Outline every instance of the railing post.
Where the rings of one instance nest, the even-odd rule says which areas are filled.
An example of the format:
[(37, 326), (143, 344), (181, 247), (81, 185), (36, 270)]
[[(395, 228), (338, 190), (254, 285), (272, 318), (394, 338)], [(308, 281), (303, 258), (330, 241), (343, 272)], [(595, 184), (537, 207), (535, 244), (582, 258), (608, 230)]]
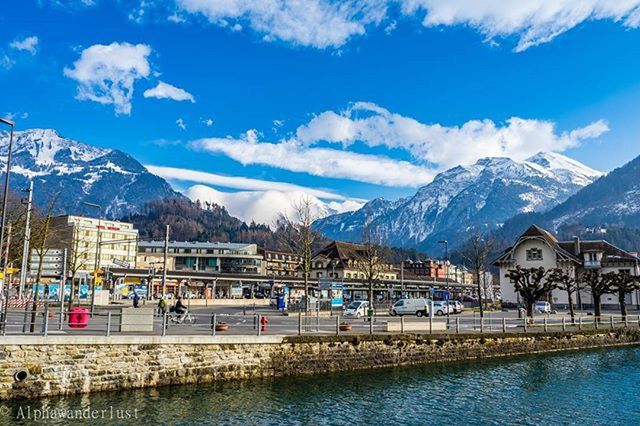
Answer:
[(506, 318), (503, 317), (502, 320), (502, 332), (505, 333), (506, 333)]
[(599, 326), (598, 321), (599, 323), (599, 318), (598, 316), (594, 316), (594, 329), (597, 330), (598, 330)]
[(638, 321), (637, 320), (638, 323), (639, 328), (640, 326), (640, 315), (638, 315), (637, 319)]
[(336, 316), (336, 335), (339, 335), (340, 333), (340, 315)]
[(431, 315), (429, 317), (429, 333), (432, 334), (433, 330), (433, 319)]
[(548, 323), (546, 315), (543, 319), (543, 331), (546, 332), (548, 331)]
[(259, 314), (255, 316), (256, 320), (257, 336), (260, 336), (261, 334), (260, 316)]
[(215, 336), (216, 334), (216, 325), (217, 321), (216, 319), (216, 315), (214, 312), (211, 317), (211, 324), (212, 332), (212, 336)]
[(480, 329), (481, 333), (484, 333), (484, 317), (482, 316), (480, 316)]
[(610, 328), (613, 329), (614, 329), (614, 322), (613, 315), (610, 315)]
[(165, 311), (163, 315), (162, 328), (161, 334), (162, 336), (166, 336), (166, 332), (168, 325), (168, 313)]
[(111, 324), (112, 317), (112, 313), (108, 311), (107, 315), (107, 319), (106, 334), (107, 337), (110, 336)]
[(564, 315), (562, 318), (562, 330), (563, 332), (566, 331), (566, 321)]
[(460, 319), (461, 318), (457, 317), (455, 319), (455, 333), (458, 334), (460, 333)]
[(627, 328), (628, 326), (628, 318), (626, 314), (624, 317), (624, 327)]
[(578, 330), (582, 330), (583, 324), (583, 317), (581, 316), (579, 317), (578, 326)]
[(298, 320), (298, 335), (302, 335), (302, 317), (300, 312), (299, 311)]
[(404, 316), (401, 315), (400, 318), (401, 334), (404, 334)]
[[(2, 336), (6, 335), (7, 316), (3, 315), (5, 314), (3, 312), (1, 315), (0, 331)], [(5, 303), (7, 303), (6, 300)]]
[(48, 308), (48, 304), (45, 304), (44, 316), (43, 325), (43, 334), (46, 338), (48, 334), (49, 315), (47, 314), (49, 313)]
[(523, 318), (523, 326), (524, 332), (527, 332), (527, 325), (528, 317), (525, 315)]
[(373, 315), (369, 317), (369, 334), (372, 335), (373, 333), (373, 325), (374, 319)]

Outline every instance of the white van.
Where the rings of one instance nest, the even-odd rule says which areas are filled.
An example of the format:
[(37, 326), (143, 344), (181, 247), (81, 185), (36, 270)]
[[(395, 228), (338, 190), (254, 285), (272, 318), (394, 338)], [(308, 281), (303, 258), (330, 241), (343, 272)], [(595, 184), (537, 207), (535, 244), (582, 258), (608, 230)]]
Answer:
[(426, 299), (419, 298), (421, 299), (402, 299), (397, 301), (390, 309), (390, 313), (392, 316), (401, 315), (415, 315), (419, 317), (427, 316), (429, 311), (429, 301)]
[(353, 301), (345, 308), (344, 312), (344, 316), (349, 317), (353, 317), (358, 318), (367, 316), (367, 312), (369, 305), (369, 301)]

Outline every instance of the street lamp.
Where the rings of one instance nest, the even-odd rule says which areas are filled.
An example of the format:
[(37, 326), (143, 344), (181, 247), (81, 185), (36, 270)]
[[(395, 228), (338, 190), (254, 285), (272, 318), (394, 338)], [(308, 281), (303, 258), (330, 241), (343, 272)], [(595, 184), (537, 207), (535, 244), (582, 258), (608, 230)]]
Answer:
[(446, 240), (441, 240), (437, 242), (439, 243), (437, 244), (444, 244), (445, 250), (445, 265), (446, 269), (445, 270), (446, 286), (447, 296), (445, 302), (446, 300), (447, 308), (446, 312), (447, 318), (447, 326), (449, 323), (449, 276), (448, 245), (448, 241)]
[[(2, 259), (5, 235), (7, 210), (7, 206), (9, 187), (13, 141), (14, 128), (15, 124), (12, 120), (0, 117), (0, 122), (11, 127), (7, 159), (6, 172), (4, 186), (4, 196), (2, 204), (2, 213), (0, 235), (0, 259)], [(6, 280), (7, 270), (6, 265), (7, 267), (8, 258), (2, 261), (3, 285), (8, 299), (8, 286)], [(8, 303), (6, 299), (4, 303)]]
[(92, 318), (94, 313), (95, 299), (95, 288), (98, 275), (99, 266), (101, 234), (101, 215), (102, 207), (97, 204), (84, 201), (82, 204), (94, 208), (98, 209), (98, 215), (97, 236), (95, 257), (94, 268), (94, 274), (92, 286), (90, 312)]

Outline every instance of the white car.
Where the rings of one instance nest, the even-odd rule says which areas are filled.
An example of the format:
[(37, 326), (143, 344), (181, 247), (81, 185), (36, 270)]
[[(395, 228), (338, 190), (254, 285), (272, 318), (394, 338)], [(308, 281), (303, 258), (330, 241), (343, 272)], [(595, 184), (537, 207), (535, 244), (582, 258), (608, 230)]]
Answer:
[(433, 310), (435, 315), (439, 316), (446, 315), (450, 310), (446, 301), (434, 301), (433, 304)]
[(545, 301), (536, 301), (534, 305), (534, 310), (540, 313), (546, 314), (550, 314), (552, 312), (551, 305), (549, 302)]
[(345, 308), (344, 312), (344, 316), (349, 317), (353, 317), (358, 318), (367, 316), (367, 311), (369, 307), (369, 301), (353, 301)]
[(460, 301), (454, 300), (449, 300), (448, 303), (450, 311), (450, 312), (455, 314), (462, 313), (464, 310), (464, 306)]
[(425, 299), (401, 299), (396, 302), (390, 309), (390, 313), (392, 316), (401, 315), (415, 315), (419, 317), (425, 316), (429, 313), (428, 306), (428, 301)]

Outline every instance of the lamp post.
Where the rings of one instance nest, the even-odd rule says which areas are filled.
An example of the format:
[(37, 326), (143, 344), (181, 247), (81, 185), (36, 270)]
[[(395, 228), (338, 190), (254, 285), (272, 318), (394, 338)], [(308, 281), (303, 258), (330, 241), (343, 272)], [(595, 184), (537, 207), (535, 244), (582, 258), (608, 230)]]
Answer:
[(444, 244), (445, 250), (445, 268), (446, 288), (447, 294), (446, 303), (447, 311), (446, 309), (447, 321), (447, 326), (449, 323), (449, 276), (448, 245), (448, 241), (446, 240), (441, 240), (437, 242), (439, 243), (437, 244)]
[(101, 215), (102, 207), (97, 204), (84, 201), (83, 204), (90, 207), (98, 209), (98, 217), (97, 234), (96, 247), (94, 267), (94, 273), (92, 285), (91, 296), (90, 314), (92, 318), (94, 313), (95, 299), (95, 288), (98, 275), (98, 271), (100, 266), (99, 259), (100, 261), (101, 231)]
[[(5, 236), (7, 213), (7, 207), (11, 166), (11, 162), (13, 143), (13, 136), (15, 123), (11, 120), (0, 117), (0, 122), (11, 127), (7, 159), (6, 172), (4, 186), (4, 195), (2, 205), (2, 213), (0, 235), (0, 259), (5, 251), (3, 251)], [(8, 303), (8, 288), (6, 276), (7, 276), (7, 269), (8, 257), (2, 261), (3, 284), (7, 298), (4, 303)]]

